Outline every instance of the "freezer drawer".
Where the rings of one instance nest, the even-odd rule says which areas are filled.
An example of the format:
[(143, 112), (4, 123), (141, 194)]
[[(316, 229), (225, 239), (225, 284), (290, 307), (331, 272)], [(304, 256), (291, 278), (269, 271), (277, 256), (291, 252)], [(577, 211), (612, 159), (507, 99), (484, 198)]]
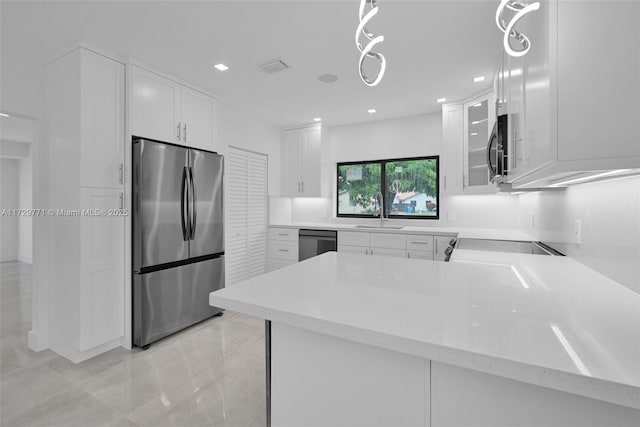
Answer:
[(213, 259), (144, 274), (134, 274), (133, 301), (134, 322), (133, 326), (134, 344), (138, 346), (144, 346), (221, 312), (223, 310), (209, 306), (209, 293), (224, 287), (224, 256)]

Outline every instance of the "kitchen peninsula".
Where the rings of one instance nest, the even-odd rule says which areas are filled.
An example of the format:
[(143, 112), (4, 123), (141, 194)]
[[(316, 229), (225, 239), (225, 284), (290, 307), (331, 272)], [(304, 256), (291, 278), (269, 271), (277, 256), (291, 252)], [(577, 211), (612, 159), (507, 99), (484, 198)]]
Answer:
[(564, 425), (637, 425), (640, 415), (640, 323), (638, 319), (639, 295), (567, 257), (501, 254), (498, 262), (487, 253), (464, 257), (464, 262), (439, 262), (330, 252), (210, 294), (210, 304), (266, 319), (271, 425)]

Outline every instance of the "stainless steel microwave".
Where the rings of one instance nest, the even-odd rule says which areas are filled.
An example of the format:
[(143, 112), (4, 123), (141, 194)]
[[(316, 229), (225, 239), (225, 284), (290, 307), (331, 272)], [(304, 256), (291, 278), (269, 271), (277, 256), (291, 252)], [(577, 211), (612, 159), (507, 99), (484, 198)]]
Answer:
[(508, 115), (504, 114), (498, 116), (488, 141), (486, 152), (488, 169), (489, 169), (490, 179), (493, 182), (501, 182), (508, 174), (509, 157), (508, 142)]

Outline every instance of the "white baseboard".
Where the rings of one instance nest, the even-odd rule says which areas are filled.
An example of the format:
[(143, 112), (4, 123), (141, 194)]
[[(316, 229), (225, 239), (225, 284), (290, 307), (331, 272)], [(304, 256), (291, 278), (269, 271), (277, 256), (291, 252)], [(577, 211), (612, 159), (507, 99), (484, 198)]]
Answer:
[(26, 255), (18, 254), (17, 260), (24, 263), (33, 264), (33, 259), (31, 255)]
[(48, 348), (48, 338), (47, 334), (41, 331), (29, 330), (28, 333), (28, 346), (32, 351), (38, 352), (44, 350)]

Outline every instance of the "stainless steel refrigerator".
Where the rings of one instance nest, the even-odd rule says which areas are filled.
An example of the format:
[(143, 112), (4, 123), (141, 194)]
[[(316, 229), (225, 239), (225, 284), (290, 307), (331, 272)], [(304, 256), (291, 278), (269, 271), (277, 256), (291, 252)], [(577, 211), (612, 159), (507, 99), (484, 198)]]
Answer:
[(133, 343), (142, 347), (214, 315), (220, 314), (223, 310), (209, 306), (209, 293), (224, 287), (223, 156), (216, 153), (142, 139), (133, 139), (133, 146), (133, 327)]

